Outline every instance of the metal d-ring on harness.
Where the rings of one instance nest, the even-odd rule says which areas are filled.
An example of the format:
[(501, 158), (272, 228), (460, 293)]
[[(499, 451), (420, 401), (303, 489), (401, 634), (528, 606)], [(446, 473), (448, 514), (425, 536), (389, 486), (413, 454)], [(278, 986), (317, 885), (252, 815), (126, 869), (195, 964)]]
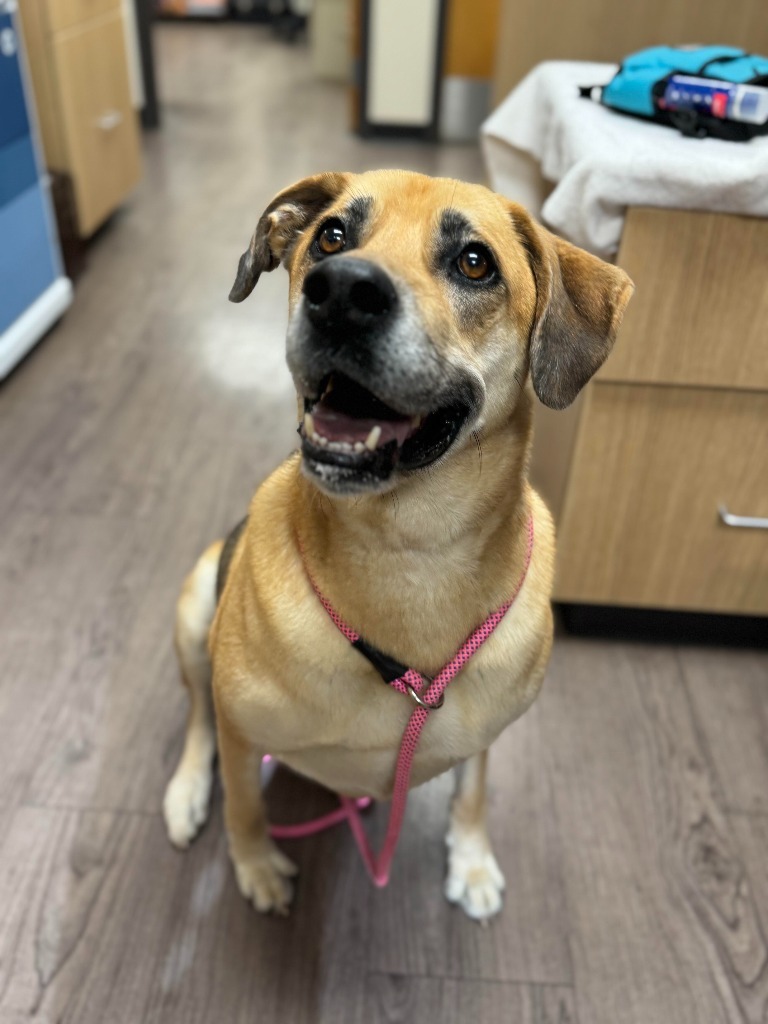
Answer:
[(514, 602), (524, 583), (531, 560), (534, 540), (534, 523), (530, 516), (527, 527), (527, 546), (524, 565), (519, 581), (509, 600), (493, 613), (470, 635), (451, 660), (432, 678), (424, 677), (413, 669), (401, 664), (370, 645), (341, 618), (319, 589), (308, 569), (307, 574), (317, 597), (338, 629), (378, 670), (386, 682), (416, 704), (404, 732), (396, 764), (392, 803), (386, 836), (381, 850), (377, 856), (371, 847), (358, 811), (369, 801), (340, 797), (341, 808), (325, 818), (295, 826), (276, 826), (272, 831), (277, 838), (288, 836), (295, 838), (311, 834), (347, 818), (368, 872), (375, 885), (382, 887), (387, 884), (406, 806), (412, 766), (422, 731), (430, 713), (443, 706), (446, 686), (492, 634)]
[[(407, 690), (408, 694), (417, 705), (427, 710), (427, 711), (436, 710), (443, 706), (445, 697), (444, 693), (441, 694), (436, 703), (429, 703), (423, 700), (421, 696), (416, 692), (412, 686), (408, 685)], [(429, 682), (433, 681), (428, 679)]]

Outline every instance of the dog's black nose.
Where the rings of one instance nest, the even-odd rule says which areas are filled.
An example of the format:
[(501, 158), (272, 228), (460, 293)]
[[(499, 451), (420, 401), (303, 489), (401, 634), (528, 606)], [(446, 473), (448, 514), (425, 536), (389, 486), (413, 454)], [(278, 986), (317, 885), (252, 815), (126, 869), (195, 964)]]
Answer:
[(381, 327), (397, 306), (397, 294), (391, 280), (384, 270), (372, 262), (354, 257), (328, 258), (307, 273), (303, 286), (308, 317), (314, 326), (321, 331), (332, 329), (336, 331), (345, 327), (358, 331)]

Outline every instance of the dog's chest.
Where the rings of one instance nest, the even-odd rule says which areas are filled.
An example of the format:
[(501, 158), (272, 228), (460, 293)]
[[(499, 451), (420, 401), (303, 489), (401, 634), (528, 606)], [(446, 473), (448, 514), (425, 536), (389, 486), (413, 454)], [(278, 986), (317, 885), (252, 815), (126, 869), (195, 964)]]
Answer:
[[(367, 794), (384, 800), (391, 795), (394, 767), (404, 730), (417, 704), (385, 683), (363, 655), (349, 644), (334, 644), (331, 657), (316, 659), (300, 643), (282, 666), (281, 679), (258, 677), (240, 689), (238, 720), (246, 724), (253, 744), (327, 787), (349, 795)], [(424, 782), (488, 747), (502, 729), (529, 706), (536, 694), (540, 680), (532, 674), (529, 653), (509, 644), (509, 627), (502, 626), (498, 638), (478, 652), (447, 687), (444, 706), (431, 712), (414, 761), (413, 784)], [(285, 704), (286, 689), (291, 691), (291, 700)]]

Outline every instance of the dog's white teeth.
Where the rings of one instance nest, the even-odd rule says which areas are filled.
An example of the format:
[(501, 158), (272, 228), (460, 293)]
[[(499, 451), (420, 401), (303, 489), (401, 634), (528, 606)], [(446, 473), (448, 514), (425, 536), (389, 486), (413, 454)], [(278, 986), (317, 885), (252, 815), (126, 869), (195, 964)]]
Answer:
[(365, 447), (370, 451), (374, 451), (377, 445), (382, 433), (380, 425), (375, 425), (371, 430), (365, 442)]
[(415, 430), (421, 425), (423, 418), (421, 415), (416, 415), (411, 418), (411, 425)]
[(330, 450), (351, 454), (361, 454), (367, 450), (374, 451), (381, 436), (381, 427), (377, 425), (372, 428), (365, 442), (333, 441), (317, 432), (310, 414), (305, 414), (304, 423), (305, 434), (314, 444)]
[(323, 435), (317, 432), (310, 416), (309, 418), (310, 422), (308, 424), (306, 415), (304, 423), (306, 435), (315, 445), (320, 446), (329, 450), (352, 454), (354, 452), (362, 452), (366, 450), (364, 446), (361, 442), (357, 442), (353, 445), (351, 442), (343, 441), (332, 441)]

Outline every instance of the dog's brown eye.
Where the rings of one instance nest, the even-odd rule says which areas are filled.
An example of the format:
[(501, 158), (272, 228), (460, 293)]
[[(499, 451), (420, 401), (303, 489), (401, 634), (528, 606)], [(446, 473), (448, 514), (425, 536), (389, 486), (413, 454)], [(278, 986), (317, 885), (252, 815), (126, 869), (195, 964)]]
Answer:
[(331, 220), (321, 230), (317, 240), (317, 244), (322, 252), (329, 255), (334, 254), (342, 250), (346, 244), (346, 239), (344, 227), (340, 221), (336, 220)]
[(482, 248), (475, 246), (469, 246), (459, 255), (458, 264), (459, 269), (464, 276), (472, 280), (480, 280), (488, 276), (492, 270), (492, 265), (490, 259)]

